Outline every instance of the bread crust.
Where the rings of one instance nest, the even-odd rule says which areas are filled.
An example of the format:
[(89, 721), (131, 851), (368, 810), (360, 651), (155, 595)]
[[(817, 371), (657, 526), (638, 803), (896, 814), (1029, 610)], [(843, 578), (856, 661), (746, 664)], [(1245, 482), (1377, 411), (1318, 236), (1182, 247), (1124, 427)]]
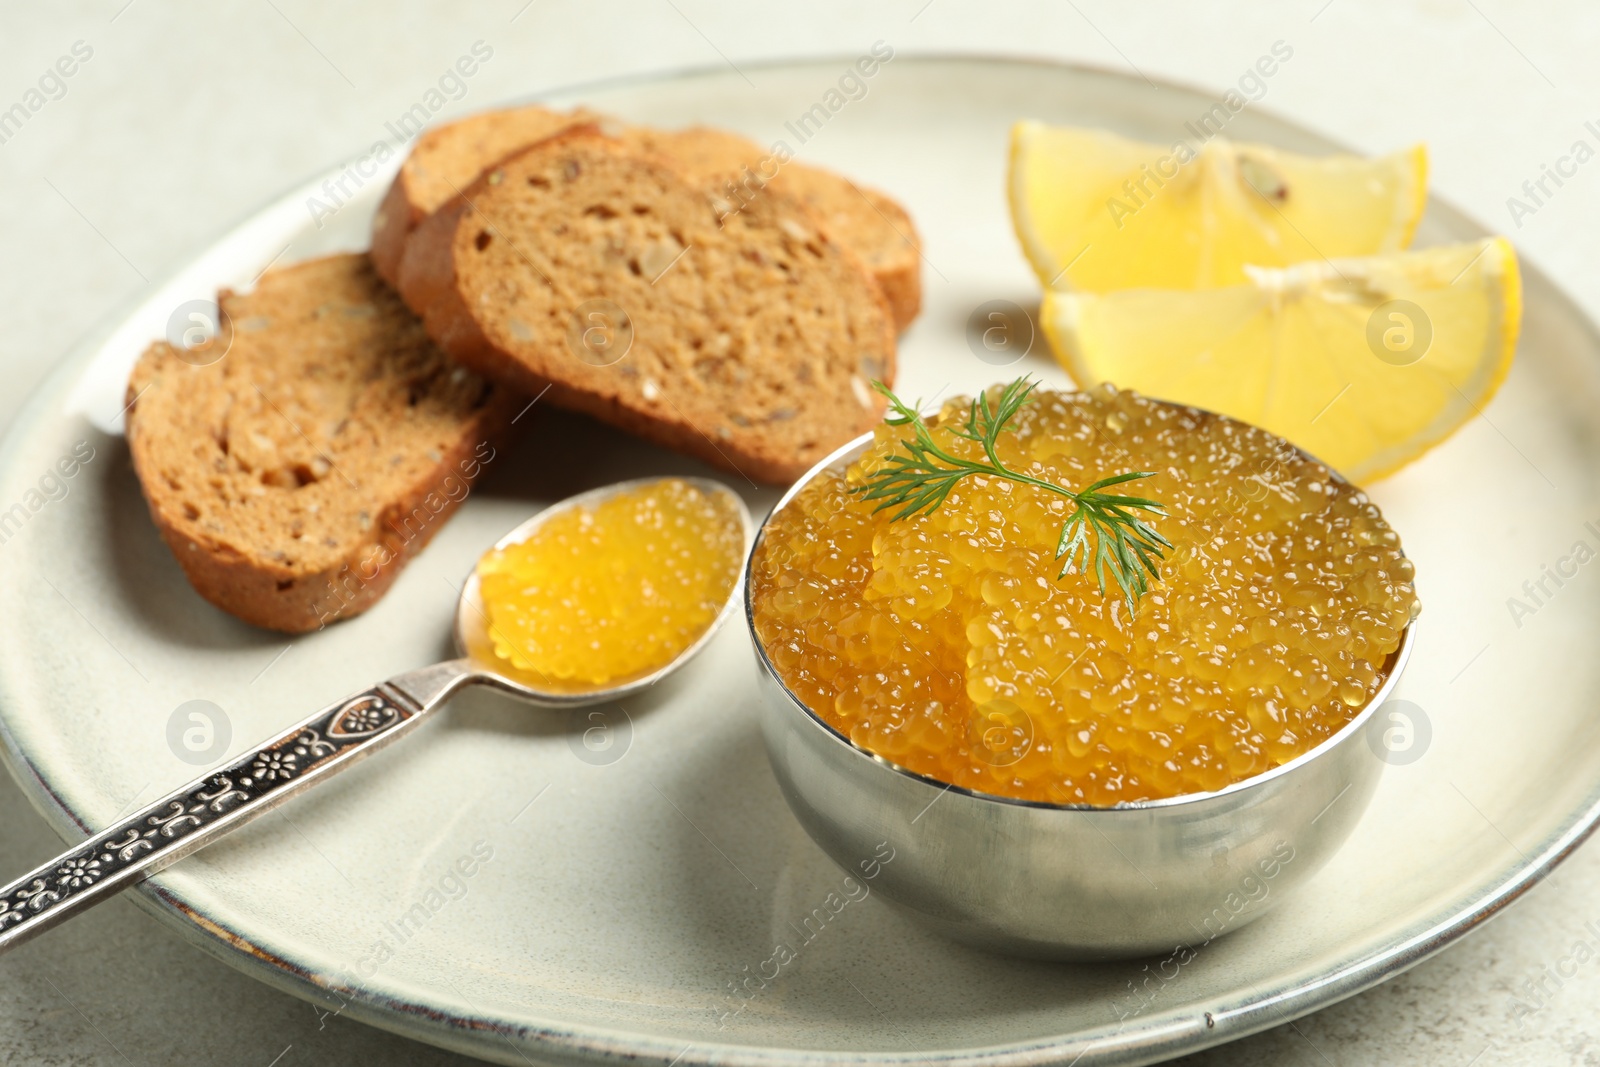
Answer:
[[(428, 217), (407, 242), (400, 275), (400, 294), (421, 318), (430, 336), (456, 360), (489, 378), (522, 392), (541, 393), (560, 406), (586, 413), (621, 429), (755, 481), (781, 485), (792, 482), (835, 446), (876, 424), (882, 414), (881, 397), (858, 397), (855, 418), (847, 411), (833, 412), (845, 423), (848, 430), (799, 453), (756, 435), (718, 441), (686, 418), (666, 417), (642, 409), (623, 388), (584, 386), (540, 371), (492, 341), (474, 314), (457, 269), (457, 251), (477, 227), (475, 201), (520, 160), (575, 144), (605, 144), (613, 152), (639, 158), (637, 149), (616, 143), (592, 124), (569, 129), (525, 149), (480, 176), (464, 194)], [(880, 325), (872, 353), (882, 369), (875, 376), (891, 385), (894, 377), (895, 332), (893, 315), (885, 294), (859, 259), (846, 247), (832, 241), (832, 251), (850, 266), (857, 288), (856, 297), (873, 302)], [(798, 214), (811, 217), (804, 204), (774, 192), (773, 197)], [(679, 173), (672, 159), (648, 159), (649, 164)], [(818, 398), (817, 403), (834, 404), (835, 398)]]
[(403, 166), (386, 193), (375, 216), (370, 254), (373, 265), (379, 276), (392, 287), (398, 287), (400, 266), (408, 236), (427, 217), (410, 195), (406, 173)]
[(918, 316), (922, 307), (921, 238), (909, 214), (896, 201), (874, 190), (862, 189), (862, 194), (882, 212), (893, 227), (907, 240), (910, 252), (909, 256), (898, 257), (894, 263), (875, 263), (871, 269), (888, 302), (895, 319), (897, 330), (904, 331)]

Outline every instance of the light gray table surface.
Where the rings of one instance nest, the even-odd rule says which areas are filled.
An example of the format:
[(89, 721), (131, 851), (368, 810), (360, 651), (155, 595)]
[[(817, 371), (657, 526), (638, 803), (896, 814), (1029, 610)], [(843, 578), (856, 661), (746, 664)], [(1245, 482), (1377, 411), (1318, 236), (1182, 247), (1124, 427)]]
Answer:
[[(1550, 273), (1593, 314), (1600, 306), (1600, 163), (1588, 163), (1531, 214), (1513, 217), (1506, 202), (1581, 139), (1600, 145), (1600, 49), (1600, 7), (1573, 0), (1518, 5), (1507, 0), (1299, 0), (1279, 4), (1008, 0), (824, 0), (788, 5), (677, 0), (601, 3), (566, 0), (326, 5), (300, 0), (102, 1), (0, 7), (0, 110), (11, 105), (78, 41), (93, 51), (54, 98), (0, 146), (0, 428), (72, 342), (265, 200), (366, 144), (473, 40), (490, 41), (497, 54), (452, 110), (601, 77), (761, 59), (854, 52), (882, 37), (904, 53), (961, 51), (1074, 59), (1222, 90), (1255, 58), (1262, 40), (1287, 39), (1297, 58), (1262, 105), (1366, 151), (1387, 151), (1420, 138), (1430, 142), (1434, 189), (1514, 238), (1521, 253)], [(442, 1064), (468, 1061), (349, 1021), (257, 984), (180, 941), (126, 901), (114, 901), (0, 960), (0, 1062), (11, 1064)], [(1545, 976), (1600, 917), (1600, 847), (1584, 848), (1513, 909), (1452, 949), (1387, 984), (1285, 1027), (1182, 1061), (1195, 1065), (1600, 1064), (1600, 959), (1557, 981)], [(61, 845), (10, 779), (0, 780), (0, 877), (45, 861)], [(1513, 1000), (1544, 981), (1543, 1009), (1518, 1021)]]

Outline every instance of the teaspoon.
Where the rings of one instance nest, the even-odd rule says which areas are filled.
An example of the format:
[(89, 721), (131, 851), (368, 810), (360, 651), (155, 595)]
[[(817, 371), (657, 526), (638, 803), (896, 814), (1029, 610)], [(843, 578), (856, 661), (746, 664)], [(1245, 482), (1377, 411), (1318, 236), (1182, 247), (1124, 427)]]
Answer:
[[(676, 670), (706, 646), (739, 600), (742, 580), (735, 580), (721, 610), (703, 634), (665, 665), (652, 672), (603, 687), (563, 687), (513, 670), (495, 655), (475, 569), (464, 582), (458, 599), (454, 630), (458, 658), (403, 673), (336, 702), (290, 728), (102, 830), (0, 889), (0, 953), (177, 861), (406, 734), (460, 688), (484, 684), (540, 707), (566, 709), (618, 700), (650, 686)], [(661, 480), (641, 478), (582, 493), (548, 507), (501, 538), (495, 549), (526, 540), (541, 524), (558, 515)], [(741, 525), (746, 553), (753, 537), (752, 521), (741, 499), (724, 485), (707, 479), (680, 478), (706, 494), (729, 501)]]

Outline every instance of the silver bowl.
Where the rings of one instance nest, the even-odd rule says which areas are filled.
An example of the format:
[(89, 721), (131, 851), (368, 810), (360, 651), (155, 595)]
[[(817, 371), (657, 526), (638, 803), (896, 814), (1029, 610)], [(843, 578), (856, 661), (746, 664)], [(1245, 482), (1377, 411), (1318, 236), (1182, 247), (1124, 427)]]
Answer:
[[(1383, 725), (1373, 714), (1390, 697), (1413, 646), (1415, 624), (1408, 626), (1387, 665), (1387, 678), (1369, 703), (1338, 733), (1289, 763), (1214, 792), (1108, 807), (1030, 802), (975, 792), (908, 771), (852, 743), (807, 707), (777, 675), (753, 623), (751, 568), (771, 515), (756, 536), (745, 575), (745, 614), (759, 662), (762, 731), (772, 766), (790, 808), (817, 845), (850, 874), (947, 937), (985, 949), (1042, 959), (1097, 960), (1166, 954), (1179, 957), (1254, 920), (1322, 866), (1350, 834), (1370, 800), (1384, 764), (1370, 731)], [(850, 463), (872, 442), (868, 433), (836, 451), (801, 478), (773, 508), (774, 516), (820, 473)]]

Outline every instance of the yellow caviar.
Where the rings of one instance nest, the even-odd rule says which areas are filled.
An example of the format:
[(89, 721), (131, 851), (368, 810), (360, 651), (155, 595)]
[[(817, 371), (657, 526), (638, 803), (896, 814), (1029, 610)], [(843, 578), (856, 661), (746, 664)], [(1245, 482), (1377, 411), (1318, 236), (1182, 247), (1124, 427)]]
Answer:
[(544, 684), (597, 686), (645, 675), (667, 664), (704, 634), (721, 611), (737, 581), (745, 543), (742, 521), (732, 500), (721, 494), (709, 494), (681, 480), (665, 479), (614, 495), (595, 506), (576, 507), (538, 526), (528, 540), (485, 554), (476, 568), (495, 655)]
[[(998, 453), (1009, 468), (1075, 489), (1109, 475), (1141, 469), (1157, 475), (1112, 490), (1159, 500), (1167, 511), (1152, 524), (1175, 545), (1134, 615), (1110, 580), (1103, 596), (1091, 572), (1058, 578), (1057, 539), (1073, 505), (1053, 494), (985, 474), (964, 478), (933, 513), (895, 521), (849, 489), (882, 463), (909, 431), (881, 424), (867, 453), (846, 472), (821, 475), (771, 519), (751, 573), (757, 634), (778, 673), (799, 698), (851, 741), (909, 770), (976, 791), (1037, 801), (1107, 805), (1215, 790), (1288, 762), (1338, 731), (1376, 693), (1403, 629), (1420, 609), (1398, 538), (1365, 495), (1265, 430), (1103, 386), (1087, 394), (1038, 393), (1001, 434)], [(931, 420), (935, 441), (952, 454), (982, 461), (980, 446), (954, 436), (967, 408), (960, 399)]]

